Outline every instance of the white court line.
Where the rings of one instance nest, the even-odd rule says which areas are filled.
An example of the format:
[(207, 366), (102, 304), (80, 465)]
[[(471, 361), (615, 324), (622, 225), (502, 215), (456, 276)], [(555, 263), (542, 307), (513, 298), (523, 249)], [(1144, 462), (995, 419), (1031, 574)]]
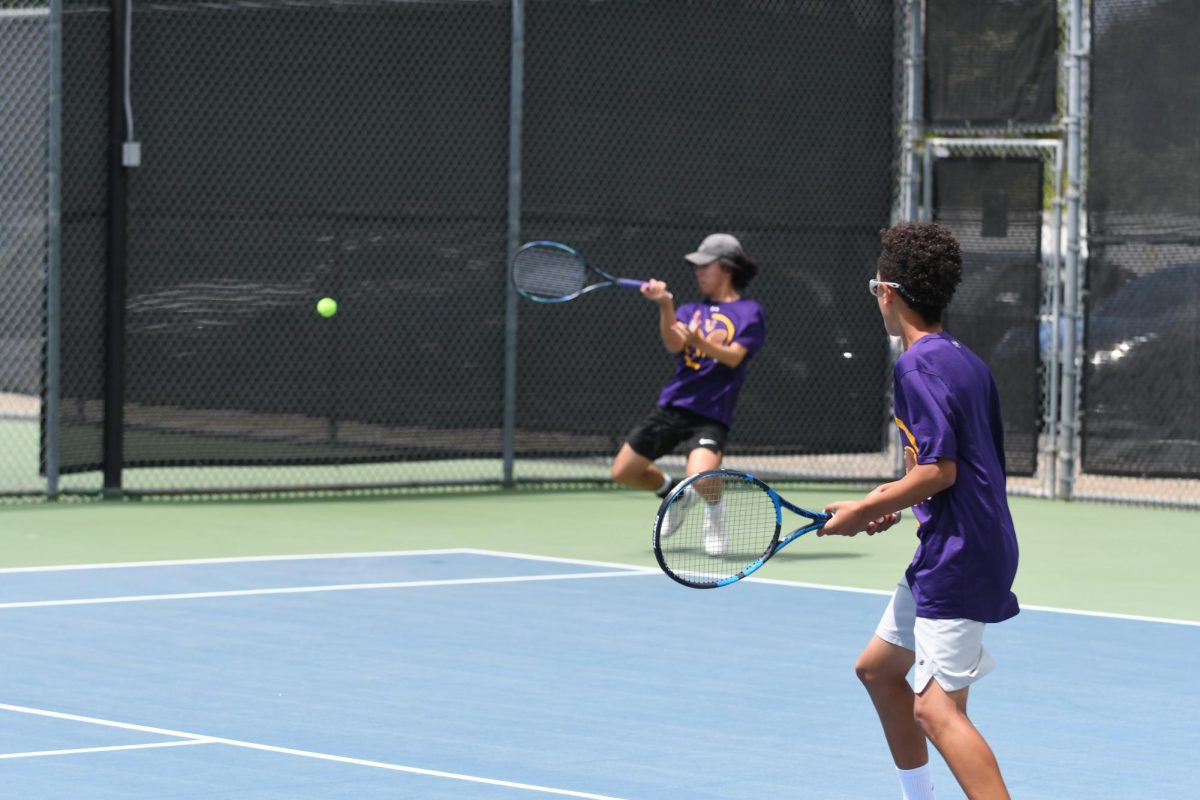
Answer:
[(589, 800), (622, 800), (616, 797), (462, 774), (316, 752), (238, 740), (102, 719), (66, 713), (0, 703), (0, 710), (92, 724), (102, 726), (157, 734), (191, 740), (197, 743), (215, 743), (242, 748), (375, 768), (474, 783), (484, 784)]
[(463, 548), (442, 549), (304, 554), (294, 554), (226, 557), (130, 562), (116, 562), (0, 568), (0, 574), (53, 572), (64, 571), (176, 566), (286, 561), (386, 558), (407, 556), (448, 555), (476, 552)]
[[(246, 563), (255, 562), (385, 558), (409, 556), (466, 554), (576, 565), (608, 567), (651, 574), (657, 569), (638, 565), (560, 557), (533, 555), (504, 551), (465, 547), (408, 551), (379, 551), (336, 553), (274, 555), (152, 561), (0, 568), (0, 573), (27, 573), (103, 569)], [(1022, 604), (1022, 609), (1050, 613), (1199, 627), (1200, 621)], [(829, 591), (886, 596), (892, 595), (892, 590), (851, 587), (751, 576), (747, 582)], [(165, 595), (155, 599), (184, 598), (188, 595)], [(22, 605), (0, 604), (0, 609), (10, 607), (25, 607)], [(48, 601), (42, 604), (68, 604), (63, 601)], [(377, 588), (388, 588), (385, 584)], [(210, 596), (221, 596), (219, 592)]]
[(321, 592), (350, 591), (512, 583), (599, 578), (642, 576), (652, 574), (647, 571), (631, 571), (625, 572), (607, 571), (591, 573), (575, 573), (477, 578), (326, 585), (162, 594), (62, 599), (0, 603), (0, 610), (8, 609), (92, 605), (233, 597), (314, 593)]
[(195, 738), (163, 742), (84, 748), (0, 754), (0, 759), (10, 759), (68, 755), (133, 750), (199, 745), (213, 743), (213, 740), (204, 738)]
[[(1034, 611), (1059, 614), (1177, 625), (1200, 627), (1200, 621), (1180, 619), (1072, 609), (1044, 606), (1020, 603), (1021, 611)], [(827, 585), (756, 577), (744, 579), (749, 582), (808, 588), (829, 591), (891, 596), (893, 591), (888, 591)]]
[[(1200, 621), (1073, 609), (1026, 604), (1022, 603), (1020, 609), (1059, 614), (1084, 616), (1200, 627)], [(547, 556), (537, 556), (475, 548), (462, 548), (461, 552), (476, 555), (489, 555), (508, 558), (517, 558), (566, 564), (603, 566), (633, 570), (641, 569), (652, 573), (657, 572), (657, 568), (648, 568), (635, 565)], [(891, 596), (894, 591), (842, 586), (761, 577), (756, 575), (745, 579), (746, 582), (838, 592), (884, 596)]]
[(1035, 605), (1021, 604), (1021, 609), (1043, 612), (1071, 615), (1144, 622), (1200, 627), (1200, 621), (1137, 615), (1070, 609)]
[(528, 554), (513, 552), (465, 547), (458, 550), (465, 554), (526, 560), (573, 565), (606, 567), (625, 570), (638, 570), (653, 574), (661, 572), (658, 567), (643, 566), (621, 563)]

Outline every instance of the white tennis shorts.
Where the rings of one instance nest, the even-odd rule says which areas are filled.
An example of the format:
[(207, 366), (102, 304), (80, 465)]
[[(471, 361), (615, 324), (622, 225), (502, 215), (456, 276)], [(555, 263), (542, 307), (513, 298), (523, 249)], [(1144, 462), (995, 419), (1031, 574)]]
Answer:
[(876, 635), (883, 640), (915, 652), (913, 688), (917, 694), (923, 692), (931, 678), (936, 678), (943, 690), (950, 692), (965, 688), (994, 670), (995, 661), (981, 644), (986, 623), (968, 619), (929, 619), (916, 617), (915, 601), (907, 582), (903, 580), (898, 583), (897, 588), (876, 630)]

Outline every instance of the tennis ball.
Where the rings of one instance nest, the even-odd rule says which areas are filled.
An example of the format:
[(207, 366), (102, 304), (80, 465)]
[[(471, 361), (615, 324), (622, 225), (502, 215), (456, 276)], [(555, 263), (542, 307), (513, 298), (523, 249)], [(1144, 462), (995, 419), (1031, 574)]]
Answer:
[(333, 298), (325, 297), (319, 300), (316, 305), (317, 313), (323, 317), (328, 318), (334, 316), (337, 312), (337, 303)]

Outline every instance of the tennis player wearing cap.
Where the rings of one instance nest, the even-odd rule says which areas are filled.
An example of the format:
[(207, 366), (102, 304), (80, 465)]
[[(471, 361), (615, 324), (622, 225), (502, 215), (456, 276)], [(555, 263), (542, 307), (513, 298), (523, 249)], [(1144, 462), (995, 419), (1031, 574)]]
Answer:
[[(664, 498), (679, 481), (652, 463), (684, 442), (688, 454), (686, 466), (687, 475), (720, 467), (739, 392), (745, 380), (748, 359), (764, 344), (765, 314), (758, 302), (741, 296), (759, 269), (757, 262), (745, 253), (735, 236), (716, 232), (704, 239), (697, 250), (683, 257), (694, 266), (698, 287), (705, 299), (676, 308), (666, 283), (652, 278), (642, 288), (642, 294), (659, 308), (659, 335), (667, 351), (678, 355), (675, 371), (661, 391), (657, 408), (630, 432), (612, 464), (612, 480), (627, 486), (646, 489)], [(722, 511), (714, 499), (705, 517), (705, 547), (712, 554), (721, 554), (726, 546)], [(688, 496), (676, 504), (675, 527), (683, 520), (687, 506), (698, 498), (690, 488)], [(667, 535), (675, 531), (668, 524)]]
[[(941, 326), (942, 315), (962, 277), (960, 246), (948, 229), (935, 223), (903, 223), (884, 232), (876, 277), (868, 282), (889, 334), (901, 337), (905, 350), (895, 364), (893, 402), (898, 434), (904, 449), (905, 477), (878, 487), (861, 500), (831, 503), (825, 510), (834, 514), (820, 535), (878, 533), (896, 524), (899, 509), (912, 507), (919, 524), (917, 550), (872, 637), (858, 659), (855, 669), (874, 703), (897, 770), (905, 800), (934, 800), (926, 740), (934, 742), (969, 800), (1005, 800), (1009, 797), (995, 755), (966, 714), (969, 687), (992, 670), (995, 662), (981, 644), (986, 626), (1016, 616), (1019, 604), (1011, 589), (1018, 565), (1018, 542), (1007, 501), (1003, 432), (997, 386), (986, 364)], [(905, 675), (915, 666), (913, 683), (910, 688)]]

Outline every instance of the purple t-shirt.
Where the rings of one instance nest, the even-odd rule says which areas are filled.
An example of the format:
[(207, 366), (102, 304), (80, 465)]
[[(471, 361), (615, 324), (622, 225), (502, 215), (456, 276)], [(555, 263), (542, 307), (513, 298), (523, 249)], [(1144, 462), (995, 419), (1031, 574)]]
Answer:
[(709, 341), (725, 344), (738, 343), (747, 349), (747, 355), (736, 368), (731, 368), (689, 346), (679, 354), (676, 371), (661, 391), (658, 406), (681, 408), (731, 427), (736, 399), (744, 382), (749, 360), (762, 345), (765, 337), (765, 313), (755, 300), (740, 299), (724, 303), (706, 302), (685, 304), (676, 310), (676, 318), (689, 325), (696, 310), (701, 310), (701, 333)]
[(985, 622), (999, 622), (1019, 613), (1018, 600), (1011, 590), (1018, 563), (1018, 546), (1006, 494), (1006, 476), (999, 394), (989, 369), (976, 355), (946, 332), (920, 338), (898, 359), (894, 372), (894, 411), (904, 450), (906, 469), (944, 459), (956, 462), (956, 484), (914, 506), (920, 543), (905, 576), (916, 600), (917, 616), (936, 619), (965, 618)]

